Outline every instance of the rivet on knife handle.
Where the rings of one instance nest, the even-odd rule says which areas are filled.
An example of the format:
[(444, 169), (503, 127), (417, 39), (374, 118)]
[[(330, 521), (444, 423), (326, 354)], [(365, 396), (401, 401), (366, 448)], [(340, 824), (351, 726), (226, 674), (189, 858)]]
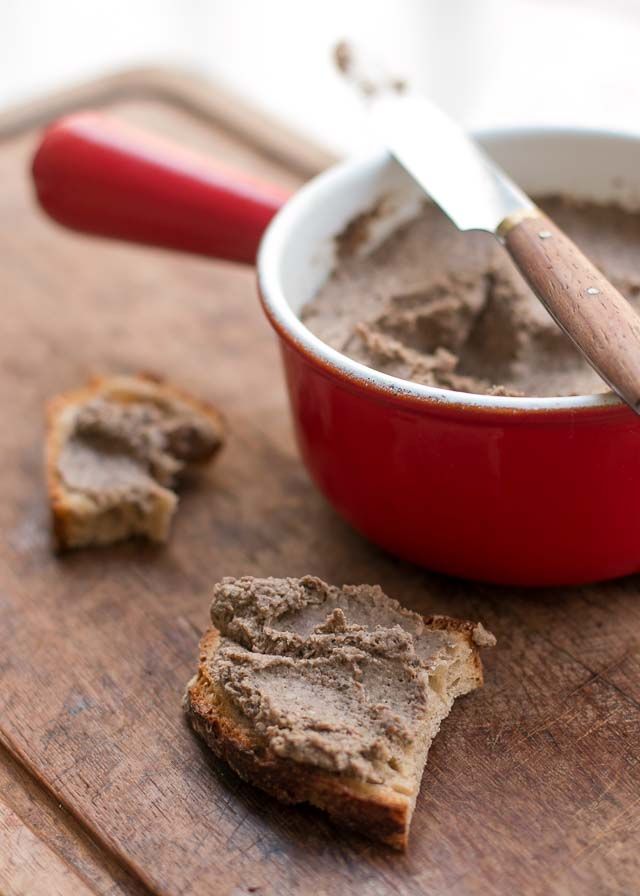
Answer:
[(564, 330), (609, 386), (638, 413), (640, 413), (640, 317), (626, 300), (556, 225), (541, 212), (535, 209), (535, 214), (528, 213), (514, 221), (512, 215), (499, 226), (497, 233), (527, 282), (560, 327)]

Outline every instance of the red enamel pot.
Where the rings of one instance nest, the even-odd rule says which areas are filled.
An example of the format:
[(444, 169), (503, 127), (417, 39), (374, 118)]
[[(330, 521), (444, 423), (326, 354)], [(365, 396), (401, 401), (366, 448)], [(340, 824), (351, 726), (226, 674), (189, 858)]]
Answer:
[[(582, 583), (629, 574), (640, 570), (640, 419), (611, 394), (550, 398), (513, 398), (459, 393), (410, 383), (367, 368), (325, 345), (304, 326), (297, 314), (334, 265), (334, 238), (351, 218), (384, 198), (385, 215), (378, 219), (369, 240), (376, 241), (414, 213), (421, 196), (411, 179), (382, 151), (332, 167), (287, 200), (281, 192), (93, 113), (63, 119), (47, 131), (32, 166), (40, 205), (59, 222), (79, 230), (250, 263), (256, 259), (263, 309), (279, 337), (299, 449), (312, 478), (340, 514), (367, 537), (395, 554), (442, 572), (498, 583), (541, 585)], [(481, 134), (478, 138), (502, 166), (530, 193), (565, 192), (581, 198), (623, 201), (640, 193), (640, 133), (595, 132), (570, 129), (513, 129)]]

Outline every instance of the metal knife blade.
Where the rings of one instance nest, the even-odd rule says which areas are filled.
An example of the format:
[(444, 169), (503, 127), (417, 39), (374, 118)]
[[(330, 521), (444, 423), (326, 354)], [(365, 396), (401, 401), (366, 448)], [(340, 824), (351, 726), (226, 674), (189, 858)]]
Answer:
[(530, 213), (536, 206), (460, 127), (428, 99), (415, 95), (400, 95), (396, 92), (383, 91), (368, 98), (373, 127), (394, 156), (460, 230), (484, 230), (495, 234), (502, 221), (511, 216)]

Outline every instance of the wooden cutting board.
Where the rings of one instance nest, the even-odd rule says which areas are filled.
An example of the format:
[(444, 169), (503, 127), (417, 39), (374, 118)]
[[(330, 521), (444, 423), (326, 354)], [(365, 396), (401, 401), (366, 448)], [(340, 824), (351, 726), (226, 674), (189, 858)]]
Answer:
[[(323, 154), (210, 88), (171, 72), (124, 74), (10, 113), (0, 121), (0, 283), (0, 391), (2, 479), (0, 518), (0, 892), (14, 894), (334, 894), (630, 894), (640, 891), (640, 599), (638, 578), (590, 588), (522, 591), (452, 581), (400, 562), (369, 545), (341, 521), (312, 487), (295, 451), (275, 341), (256, 301), (253, 270), (78, 236), (59, 229), (40, 215), (32, 199), (27, 168), (41, 121), (77, 105), (109, 105), (114, 112), (293, 188), (328, 160)], [(379, 582), (388, 593), (414, 609), (481, 619), (500, 639), (486, 660), (486, 688), (458, 702), (432, 748), (406, 856), (340, 832), (314, 809), (284, 807), (246, 784), (208, 754), (184, 723), (179, 701), (193, 669), (213, 583), (223, 575), (298, 575), (309, 572), (333, 582)], [(229, 445), (199, 487), (184, 494), (170, 543), (161, 549), (139, 543), (56, 556), (51, 549), (41, 463), (44, 402), (53, 394), (81, 383), (94, 371), (154, 369), (218, 405), (229, 419)]]

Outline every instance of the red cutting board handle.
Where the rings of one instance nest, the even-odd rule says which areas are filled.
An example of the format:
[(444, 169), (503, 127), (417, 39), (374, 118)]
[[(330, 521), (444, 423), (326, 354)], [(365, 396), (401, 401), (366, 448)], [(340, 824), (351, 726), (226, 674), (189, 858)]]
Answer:
[(85, 112), (68, 116), (53, 124), (45, 133), (33, 159), (32, 170), (37, 197), (42, 208), (59, 223), (79, 231), (195, 253), (211, 257), (253, 264), (262, 233), (271, 219), (288, 197), (285, 191), (255, 179), (103, 114)]

